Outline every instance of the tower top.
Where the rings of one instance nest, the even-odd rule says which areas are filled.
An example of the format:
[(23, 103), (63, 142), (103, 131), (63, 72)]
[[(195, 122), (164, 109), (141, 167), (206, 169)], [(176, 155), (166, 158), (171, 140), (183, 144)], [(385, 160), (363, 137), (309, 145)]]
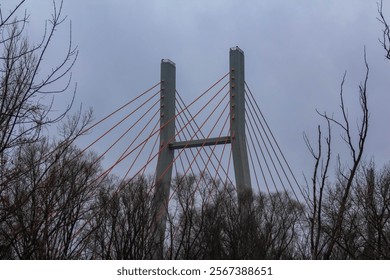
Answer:
[(166, 63), (173, 64), (171, 65), (175, 66), (175, 63), (169, 59), (162, 59), (161, 62)]
[(230, 48), (231, 51), (236, 51), (236, 50), (242, 53), (243, 54), (244, 54), (243, 50), (242, 50), (237, 46), (235, 47)]

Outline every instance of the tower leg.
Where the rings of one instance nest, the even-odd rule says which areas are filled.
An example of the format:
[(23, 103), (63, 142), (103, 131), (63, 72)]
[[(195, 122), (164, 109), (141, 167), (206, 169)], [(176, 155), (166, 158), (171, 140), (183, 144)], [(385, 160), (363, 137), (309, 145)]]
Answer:
[(241, 212), (247, 212), (252, 202), (252, 189), (246, 144), (245, 127), (245, 89), (244, 66), (244, 54), (242, 50), (237, 47), (230, 49), (230, 130), (233, 159), (239, 207)]
[(169, 144), (174, 141), (175, 133), (175, 75), (176, 69), (174, 63), (168, 60), (162, 60), (161, 65), (161, 85), (160, 108), (160, 151), (157, 164), (156, 173), (155, 194), (154, 192), (153, 203), (154, 219), (153, 224), (154, 244), (155, 248), (153, 258), (156, 259), (163, 259), (163, 254), (168, 208), (169, 197), (172, 174), (172, 170), (174, 155), (174, 150), (169, 148)]

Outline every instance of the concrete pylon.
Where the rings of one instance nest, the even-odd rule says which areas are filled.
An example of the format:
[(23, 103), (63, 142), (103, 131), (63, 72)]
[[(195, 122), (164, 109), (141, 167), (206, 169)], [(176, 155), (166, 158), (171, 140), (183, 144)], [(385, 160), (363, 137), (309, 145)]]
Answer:
[(230, 135), (222, 137), (175, 142), (175, 78), (176, 68), (174, 63), (169, 60), (162, 60), (161, 65), (161, 84), (160, 117), (160, 151), (157, 164), (156, 173), (156, 181), (155, 192), (153, 202), (154, 215), (153, 219), (154, 239), (155, 245), (157, 246), (153, 256), (154, 259), (163, 259), (163, 254), (169, 198), (172, 175), (172, 169), (174, 157), (174, 151), (178, 149), (198, 147), (231, 143), (239, 207), (242, 220), (248, 221), (246, 216), (249, 212), (252, 201), (252, 191), (250, 174), (246, 144), (245, 127), (245, 89), (244, 66), (244, 54), (242, 50), (236, 47), (230, 49)]

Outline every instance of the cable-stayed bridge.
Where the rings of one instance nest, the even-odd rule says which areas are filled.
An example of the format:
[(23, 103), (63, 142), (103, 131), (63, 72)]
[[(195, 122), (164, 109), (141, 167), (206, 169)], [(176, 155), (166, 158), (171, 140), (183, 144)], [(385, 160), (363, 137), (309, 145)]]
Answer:
[[(176, 190), (171, 188), (172, 182), (191, 177), (194, 181), (193, 202), (201, 195), (211, 200), (214, 185), (222, 184), (228, 193), (232, 188), (236, 191), (238, 205), (242, 213), (241, 218), (245, 220), (245, 214), (250, 207), (253, 192), (273, 194), (274, 193), (288, 192), (298, 201), (307, 200), (306, 195), (298, 183), (256, 100), (255, 95), (245, 80), (243, 51), (236, 47), (230, 50), (229, 72), (222, 74), (220, 78), (192, 101), (186, 104), (176, 87), (176, 67), (174, 62), (166, 59), (161, 60), (161, 78), (158, 82), (86, 129), (86, 131), (105, 131), (83, 148), (82, 153), (92, 148), (98, 143), (104, 143), (105, 139), (109, 139), (104, 150), (100, 151), (97, 161), (104, 157), (111, 160), (108, 166), (95, 181), (103, 180), (117, 170), (121, 170), (119, 175), (122, 182), (134, 180), (140, 176), (152, 175), (153, 181), (153, 197), (155, 242), (161, 244), (161, 250), (156, 253), (156, 258), (161, 258), (165, 236), (167, 215), (170, 202)], [(124, 184), (119, 184), (115, 192), (120, 193)]]

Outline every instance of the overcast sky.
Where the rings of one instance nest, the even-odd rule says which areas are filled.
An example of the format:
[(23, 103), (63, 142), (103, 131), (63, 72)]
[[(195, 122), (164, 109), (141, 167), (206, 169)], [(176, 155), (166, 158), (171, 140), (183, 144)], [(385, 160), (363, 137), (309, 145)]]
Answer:
[[(359, 118), (358, 86), (365, 76), (363, 53), (365, 46), (370, 70), (368, 89), (370, 123), (366, 154), (366, 159), (374, 158), (379, 168), (389, 160), (390, 150), (390, 105), (390, 61), (386, 61), (378, 39), (381, 35), (381, 26), (377, 19), (377, 4), (375, 0), (290, 0), (240, 0), (64, 0), (64, 12), (72, 23), (72, 41), (78, 46), (79, 56), (73, 71), (73, 79), (78, 85), (76, 103), (94, 109), (96, 120), (102, 117), (157, 82), (160, 76), (160, 60), (167, 57), (177, 64), (177, 89), (186, 101), (192, 100), (228, 71), (229, 47), (238, 46), (245, 52), (246, 66), (246, 79), (294, 171), (301, 180), (301, 172), (310, 173), (313, 163), (302, 137), (304, 130), (315, 142), (317, 124), (324, 124), (314, 109), (339, 116), (339, 89), (343, 73), (347, 71), (345, 93), (348, 110), (353, 126)], [(29, 32), (32, 37), (38, 38), (43, 31), (44, 19), (50, 16), (52, 9), (52, 0), (33, 0), (24, 5), (31, 17)], [(64, 25), (56, 34), (56, 51), (60, 51), (69, 38), (68, 25)], [(338, 142), (334, 155), (346, 148), (339, 137), (339, 131), (335, 130), (334, 143)], [(390, 1), (384, 0), (385, 11), (390, 21)], [(7, 5), (18, 1), (8, 0)], [(47, 59), (56, 59), (54, 54)]]

